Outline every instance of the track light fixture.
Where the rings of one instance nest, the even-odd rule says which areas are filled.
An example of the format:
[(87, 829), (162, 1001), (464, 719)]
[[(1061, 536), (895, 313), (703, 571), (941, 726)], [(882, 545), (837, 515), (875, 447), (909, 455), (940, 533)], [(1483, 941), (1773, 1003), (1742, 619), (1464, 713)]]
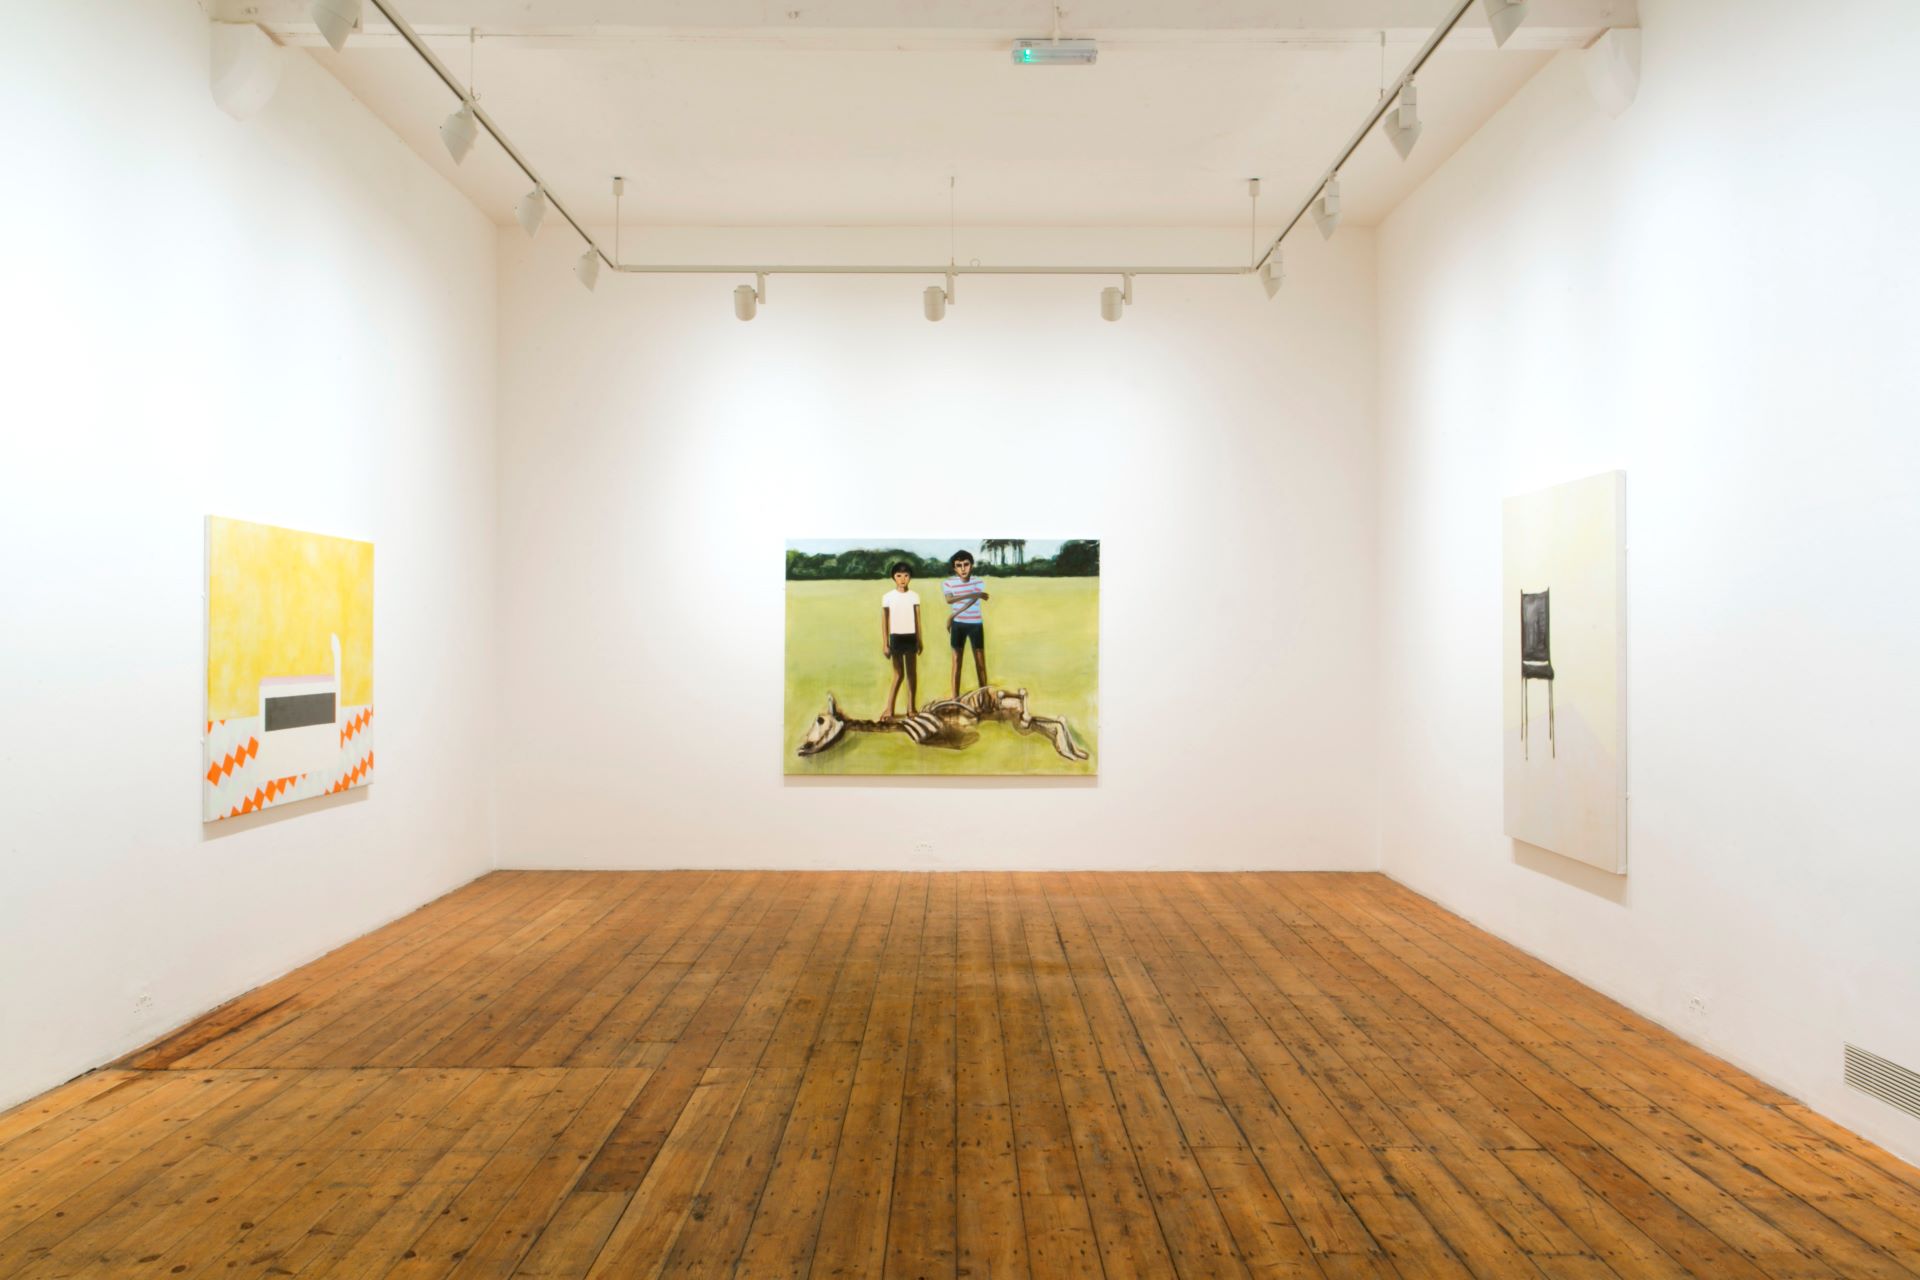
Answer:
[(309, 12), (321, 35), (336, 53), (342, 50), (350, 34), (360, 26), (363, 0), (311, 0)]
[(214, 22), (209, 24), (210, 44), (209, 88), (216, 105), (236, 120), (248, 120), (266, 105), (274, 95), (282, 72), (284, 51), (256, 25)]
[(471, 98), (464, 101), (459, 109), (447, 117), (440, 127), (440, 135), (450, 155), (456, 164), (462, 163), (471, 150), (477, 137), (478, 125)]
[(757, 313), (757, 307), (766, 300), (766, 274), (757, 272), (755, 285), (742, 284), (734, 289), (734, 310), (737, 319), (743, 322), (754, 320)]
[(1528, 8), (1527, 0), (1482, 0), (1496, 45), (1502, 47), (1526, 19)]
[(1581, 55), (1589, 89), (1596, 105), (1610, 118), (1617, 118), (1631, 106), (1636, 96), (1640, 78), (1641, 33), (1638, 29), (1612, 28)]
[(1319, 196), (1312, 202), (1312, 217), (1324, 239), (1330, 239), (1338, 227), (1341, 216), (1339, 178), (1337, 173), (1327, 181)]
[[(388, 0), (373, 0), (378, 11), (391, 26), (396, 36), (461, 99), (460, 107), (439, 126), (442, 139), (455, 164), (463, 162), (477, 140), (482, 124), (476, 103), (475, 56), (478, 29), (468, 28), (469, 67), (466, 82), (462, 84)], [(615, 244), (610, 256), (561, 203), (547, 193), (541, 178), (490, 120), (484, 126), (535, 187), (515, 207), (516, 218), (530, 236), (536, 233), (550, 204), (587, 245), (574, 264), (574, 274), (584, 288), (594, 290), (603, 263), (617, 270), (629, 270), (621, 261), (619, 249), (619, 201), (625, 181), (617, 176), (612, 182), (615, 201)], [(308, 12), (331, 47), (338, 51), (361, 20), (365, 0), (306, 0)], [(216, 37), (214, 66), (216, 98), (220, 95), (220, 44)]]
[(1124, 313), (1124, 308), (1132, 303), (1132, 275), (1123, 275), (1123, 287), (1108, 286), (1102, 290), (1100, 300), (1100, 311), (1103, 319), (1110, 322), (1115, 322), (1121, 319)]
[[(1283, 242), (1309, 215), (1324, 238), (1331, 238), (1341, 221), (1339, 178), (1342, 168), (1378, 125), (1404, 160), (1417, 142), (1421, 129), (1415, 78), (1446, 39), (1473, 9), (1476, 0), (1453, 0), (1447, 12), (1397, 78), (1389, 83), (1385, 75), (1385, 34), (1381, 35), (1381, 95), (1329, 166), (1322, 184), (1273, 237), (1264, 255), (1254, 256), (1249, 269), (1261, 274), (1263, 285), (1271, 292), (1279, 287), (1280, 274), (1277, 263), (1270, 274), (1267, 261), (1277, 256)], [(1503, 45), (1526, 18), (1529, 0), (1477, 0), (1483, 8), (1496, 42)]]
[(954, 300), (954, 276), (951, 272), (946, 275), (944, 287), (939, 285), (929, 286), (923, 291), (923, 311), (926, 319), (930, 322), (937, 322), (944, 318), (947, 305)]
[(1422, 126), (1418, 117), (1417, 92), (1415, 85), (1410, 79), (1401, 90), (1396, 107), (1385, 116), (1383, 126), (1388, 139), (1403, 161), (1407, 158), (1421, 134)]
[(515, 215), (519, 224), (530, 238), (536, 234), (544, 218), (548, 202), (543, 188), (537, 185), (519, 201), (515, 209)]
[(1283, 258), (1280, 250), (1275, 249), (1262, 266), (1260, 272), (1260, 279), (1262, 287), (1269, 299), (1274, 298), (1280, 290), (1285, 278)]

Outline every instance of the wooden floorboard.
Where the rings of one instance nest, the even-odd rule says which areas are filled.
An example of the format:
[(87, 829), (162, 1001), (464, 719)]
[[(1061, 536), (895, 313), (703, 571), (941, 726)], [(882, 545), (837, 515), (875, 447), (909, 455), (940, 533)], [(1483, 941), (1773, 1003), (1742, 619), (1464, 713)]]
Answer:
[(1032, 1278), (1688, 1277), (1824, 1280), (1920, 1279), (1920, 1173), (1785, 1096), (1381, 876), (1348, 874), (498, 872), (185, 1025), (120, 1062), (0, 1115), (0, 1277), (768, 1277)]

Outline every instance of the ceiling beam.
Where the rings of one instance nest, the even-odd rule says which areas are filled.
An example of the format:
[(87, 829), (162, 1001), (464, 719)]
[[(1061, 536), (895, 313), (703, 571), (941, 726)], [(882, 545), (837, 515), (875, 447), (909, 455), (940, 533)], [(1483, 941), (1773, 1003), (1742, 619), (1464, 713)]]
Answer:
[[(402, 0), (401, 16), (425, 38), (463, 37), (472, 28), (484, 39), (540, 47), (584, 47), (680, 41), (747, 47), (941, 49), (995, 47), (1052, 31), (1051, 5), (1043, 0), (656, 0)], [(1063, 34), (1092, 36), (1114, 47), (1220, 43), (1306, 45), (1374, 44), (1384, 30), (1392, 43), (1418, 44), (1437, 21), (1435, 0), (1077, 0), (1062, 6)], [(1608, 28), (1638, 26), (1637, 0), (1532, 0), (1532, 13), (1508, 48), (1549, 49), (1586, 47)], [(260, 24), (288, 45), (321, 44), (304, 0), (203, 0), (217, 21)], [(1483, 14), (1477, 4), (1449, 41), (1452, 48), (1493, 48)], [(362, 39), (372, 46), (397, 46), (399, 37), (370, 6)]]

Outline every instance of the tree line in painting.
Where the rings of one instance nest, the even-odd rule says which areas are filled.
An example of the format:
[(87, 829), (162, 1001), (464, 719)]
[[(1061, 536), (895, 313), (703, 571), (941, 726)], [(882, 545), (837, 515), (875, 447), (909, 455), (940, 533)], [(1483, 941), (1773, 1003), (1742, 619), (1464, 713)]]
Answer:
[[(790, 581), (887, 579), (894, 564), (903, 561), (911, 565), (914, 578), (943, 579), (952, 571), (945, 560), (930, 559), (898, 548), (860, 548), (831, 553), (809, 553), (788, 549), (785, 578)], [(980, 574), (1003, 577), (1042, 577), (1079, 578), (1099, 576), (1100, 544), (1098, 540), (1068, 540), (1053, 557), (1026, 558), (1024, 539), (987, 539), (965, 549), (974, 553)]]

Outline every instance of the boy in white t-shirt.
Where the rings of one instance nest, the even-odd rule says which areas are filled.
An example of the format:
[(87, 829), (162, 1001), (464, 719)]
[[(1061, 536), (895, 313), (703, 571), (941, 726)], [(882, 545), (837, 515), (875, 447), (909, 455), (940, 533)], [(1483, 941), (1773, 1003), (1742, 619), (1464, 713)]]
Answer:
[(917, 714), (917, 658), (923, 649), (920, 631), (920, 600), (917, 593), (909, 589), (911, 567), (904, 561), (892, 565), (891, 574), (895, 589), (884, 594), (882, 601), (883, 657), (890, 659), (893, 670), (893, 681), (889, 692), (884, 719), (894, 719), (897, 695), (904, 675), (909, 690), (909, 715)]

